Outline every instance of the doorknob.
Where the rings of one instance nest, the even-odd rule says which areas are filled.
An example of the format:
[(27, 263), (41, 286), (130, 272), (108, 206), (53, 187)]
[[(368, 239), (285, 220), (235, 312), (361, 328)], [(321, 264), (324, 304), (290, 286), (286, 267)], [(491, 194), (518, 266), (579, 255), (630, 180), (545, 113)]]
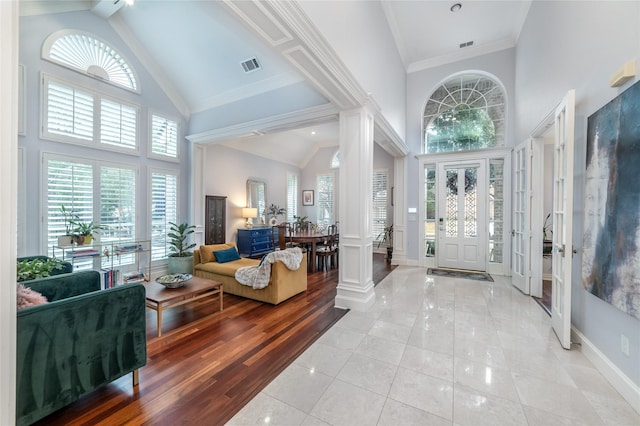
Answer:
[(515, 235), (515, 231), (513, 228), (511, 232), (512, 237), (516, 236)]
[(562, 254), (563, 258), (565, 255), (565, 245), (562, 245), (562, 247), (557, 249), (558, 253)]

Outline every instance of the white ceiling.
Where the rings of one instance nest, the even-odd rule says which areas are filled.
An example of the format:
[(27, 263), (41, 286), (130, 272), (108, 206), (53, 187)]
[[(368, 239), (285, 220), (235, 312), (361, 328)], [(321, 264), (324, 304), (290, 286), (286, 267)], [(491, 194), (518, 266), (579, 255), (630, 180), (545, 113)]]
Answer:
[[(113, 0), (70, 0), (21, 0), (21, 11), (23, 15), (79, 10), (108, 9), (106, 15), (114, 28), (141, 60), (146, 61), (152, 75), (160, 81), (180, 109), (192, 114), (251, 97), (303, 81), (302, 77), (282, 58), (228, 14), (222, 5), (214, 1), (164, 0), (136, 0), (133, 6), (113, 5)], [(401, 57), (408, 72), (414, 71), (515, 46), (530, 5), (531, 0), (492, 1), (476, 0), (382, 0), (382, 5)], [(272, 135), (258, 136), (234, 143), (235, 148), (300, 166), (305, 164), (312, 152), (322, 146), (338, 145), (338, 128), (336, 124), (326, 124)], [(244, 73), (240, 63), (255, 56), (263, 68), (250, 73)], [(462, 4), (460, 12), (452, 13), (449, 7), (458, 2)], [(473, 46), (461, 49), (458, 44), (473, 40)], [(339, 8), (339, 2), (327, 2), (328, 7)]]

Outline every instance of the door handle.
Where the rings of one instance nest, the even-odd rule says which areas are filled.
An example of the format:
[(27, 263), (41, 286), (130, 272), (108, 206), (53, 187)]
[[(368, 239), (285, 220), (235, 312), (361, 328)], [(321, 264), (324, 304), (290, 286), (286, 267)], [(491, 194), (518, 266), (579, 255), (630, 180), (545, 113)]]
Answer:
[(566, 256), (565, 255), (565, 245), (561, 245), (563, 246), (557, 250), (558, 252), (558, 253), (562, 254), (562, 257)]

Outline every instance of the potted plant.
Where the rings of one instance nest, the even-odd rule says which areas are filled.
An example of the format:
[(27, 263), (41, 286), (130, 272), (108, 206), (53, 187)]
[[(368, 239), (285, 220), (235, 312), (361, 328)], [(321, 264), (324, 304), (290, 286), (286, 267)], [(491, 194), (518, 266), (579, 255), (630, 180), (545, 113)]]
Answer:
[(17, 261), (17, 281), (20, 282), (50, 276), (53, 270), (63, 270), (63, 265), (61, 261), (55, 258), (49, 258), (45, 259), (37, 258), (36, 259)]
[(297, 228), (301, 230), (308, 230), (308, 227), (307, 216), (295, 216), (294, 214), (294, 220), (297, 225)]
[(65, 234), (58, 237), (58, 246), (70, 246), (73, 242), (73, 236), (71, 227), (73, 218), (73, 213), (65, 208), (63, 204), (60, 206), (60, 210), (63, 216), (65, 225)]
[(93, 221), (87, 222), (81, 221), (77, 215), (76, 218), (71, 220), (71, 223), (76, 226), (73, 231), (75, 236), (75, 240), (78, 245), (89, 244), (93, 241), (93, 234), (100, 232), (98, 231), (105, 228), (101, 225), (96, 225)]
[(283, 215), (286, 213), (286, 209), (282, 208), (277, 205), (273, 204), (272, 204), (268, 207), (267, 211), (271, 217), (269, 221), (269, 222), (271, 226), (275, 226), (277, 223), (277, 216)]
[(553, 232), (552, 229), (552, 223), (549, 222), (552, 213), (548, 213), (545, 219), (543, 226), (543, 254), (551, 254), (553, 246), (552, 237)]
[(387, 246), (387, 261), (390, 262), (392, 258), (393, 248), (393, 223), (392, 225), (385, 227), (376, 238), (378, 242), (378, 249), (384, 242)]
[(193, 252), (189, 251), (197, 245), (194, 243), (189, 244), (187, 240), (189, 236), (194, 233), (195, 226), (191, 225), (185, 222), (179, 225), (169, 221), (170, 227), (170, 231), (167, 235), (169, 238), (170, 253), (168, 257), (168, 270), (170, 274), (188, 273), (192, 273), (193, 269)]

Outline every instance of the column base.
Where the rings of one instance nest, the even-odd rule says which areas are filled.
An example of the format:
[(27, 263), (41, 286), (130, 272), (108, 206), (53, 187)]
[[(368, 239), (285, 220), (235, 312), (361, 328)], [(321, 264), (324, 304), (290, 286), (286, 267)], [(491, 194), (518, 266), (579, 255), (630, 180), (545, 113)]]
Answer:
[(355, 311), (364, 312), (373, 306), (375, 302), (375, 294), (373, 280), (364, 287), (356, 286), (344, 283), (339, 283), (337, 287), (337, 295), (335, 299), (335, 307), (345, 309), (350, 309)]

